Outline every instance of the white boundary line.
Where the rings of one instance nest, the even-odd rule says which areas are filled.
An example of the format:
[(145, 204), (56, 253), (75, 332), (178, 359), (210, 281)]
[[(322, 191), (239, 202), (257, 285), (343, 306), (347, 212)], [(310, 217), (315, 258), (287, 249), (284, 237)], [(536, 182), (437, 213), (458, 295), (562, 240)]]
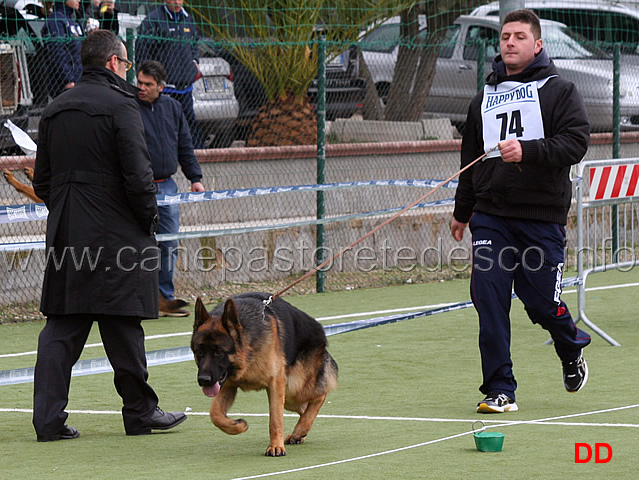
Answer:
[[(322, 321), (366, 316), (373, 315), (388, 314), (425, 309), (440, 308), (456, 304), (454, 303), (440, 303), (440, 304), (417, 306), (418, 307), (409, 307), (394, 309), (373, 311), (369, 312), (364, 312), (342, 315), (323, 317), (318, 317), (317, 320)], [(621, 288), (638, 287), (639, 283), (629, 283), (616, 285), (586, 288), (587, 292)], [(182, 332), (166, 334), (162, 334), (146, 336), (144, 341), (150, 340), (193, 335), (191, 331), (187, 332)], [(0, 358), (6, 358), (33, 355), (37, 354), (37, 351), (28, 351), (24, 352), (5, 354), (0, 354)], [(85, 349), (89, 348), (102, 347), (102, 343), (86, 344)], [(576, 293), (576, 288), (562, 292), (562, 294), (572, 293)]]
[[(483, 424), (496, 424), (486, 426), (486, 428), (527, 424), (556, 425), (610, 427), (639, 428), (639, 424), (625, 423), (590, 423), (556, 422), (555, 420), (585, 416), (637, 408), (639, 404), (594, 411), (535, 420), (516, 420), (510, 421), (498, 420), (482, 419)], [(475, 418), (471, 419), (438, 418), (434, 417), (411, 417), (352, 415), (331, 415), (319, 414), (316, 418), (333, 419), (377, 421), (449, 423), (472, 423), (479, 420)], [(66, 409), (69, 414), (105, 415), (122, 415), (120, 410), (90, 410)], [(0, 413), (34, 413), (32, 408), (0, 408)], [(229, 417), (269, 417), (269, 413), (229, 413)], [(209, 412), (193, 412), (187, 408), (186, 412), (188, 416), (210, 416)], [(299, 418), (299, 414), (285, 413), (285, 417)]]

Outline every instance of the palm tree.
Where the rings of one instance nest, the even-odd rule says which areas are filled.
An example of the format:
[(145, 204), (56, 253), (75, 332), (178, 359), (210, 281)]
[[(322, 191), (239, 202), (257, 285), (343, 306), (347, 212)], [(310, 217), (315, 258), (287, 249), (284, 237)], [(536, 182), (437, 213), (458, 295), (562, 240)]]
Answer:
[(253, 123), (252, 133), (247, 144), (252, 146), (315, 144), (317, 135), (317, 122), (313, 107), (309, 103), (307, 91), (313, 79), (317, 76), (318, 32), (322, 32), (326, 39), (326, 56), (329, 61), (357, 42), (360, 32), (370, 23), (396, 15), (400, 12), (414, 6), (416, 0), (221, 0), (190, 8), (199, 19), (200, 29), (217, 41), (254, 74), (264, 88), (267, 99)]

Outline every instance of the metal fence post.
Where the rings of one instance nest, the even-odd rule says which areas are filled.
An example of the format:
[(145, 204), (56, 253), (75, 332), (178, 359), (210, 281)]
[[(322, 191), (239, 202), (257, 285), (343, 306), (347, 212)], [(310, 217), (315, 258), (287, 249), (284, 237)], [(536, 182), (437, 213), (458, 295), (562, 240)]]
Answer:
[[(613, 54), (613, 146), (612, 158), (617, 159), (620, 153), (620, 62), (620, 42), (614, 43)], [(613, 263), (618, 262), (619, 247), (618, 226), (618, 206), (613, 204), (611, 213), (612, 229), (611, 250)]]
[[(126, 30), (126, 39), (125, 44), (127, 51), (128, 59), (132, 61), (135, 66), (135, 57), (134, 44), (135, 36), (133, 32), (133, 28), (129, 27)], [(133, 83), (135, 78), (135, 69), (131, 68), (126, 74), (126, 79), (129, 83)]]
[[(323, 184), (325, 180), (325, 104), (326, 72), (325, 64), (326, 58), (326, 39), (324, 35), (319, 36), (318, 53), (318, 80), (317, 103), (317, 184)], [(324, 224), (317, 224), (316, 237), (316, 266), (324, 262)], [(323, 219), (325, 215), (325, 205), (324, 192), (318, 190), (316, 202), (316, 215), (318, 220)], [(325, 282), (325, 271), (319, 269), (316, 275), (316, 292), (320, 293), (324, 292)]]
[(478, 43), (477, 71), (477, 90), (478, 92), (484, 89), (485, 83), (485, 74), (486, 52), (486, 39), (481, 39)]

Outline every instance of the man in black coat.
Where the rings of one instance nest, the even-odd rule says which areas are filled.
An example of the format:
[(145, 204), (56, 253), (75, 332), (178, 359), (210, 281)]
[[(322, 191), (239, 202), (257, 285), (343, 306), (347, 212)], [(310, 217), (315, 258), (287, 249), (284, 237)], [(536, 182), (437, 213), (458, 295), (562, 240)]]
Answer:
[(157, 209), (153, 177), (144, 135), (144, 129), (135, 97), (137, 89), (123, 80), (131, 65), (124, 44), (109, 30), (95, 30), (83, 43), (81, 52), (83, 74), (77, 85), (51, 102), (43, 113), (39, 128), (38, 148), (33, 181), (34, 188), (49, 210), (46, 235), (47, 261), (40, 309), (48, 318), (39, 338), (34, 384), (34, 408), (33, 421), (38, 441), (78, 438), (77, 430), (65, 424), (71, 370), (81, 353), (94, 321), (98, 323), (105, 350), (115, 372), (114, 381), (118, 393), (123, 399), (123, 419), (127, 435), (148, 434), (153, 429), (169, 429), (181, 423), (187, 418), (182, 412), (164, 413), (158, 406), (158, 399), (148, 381), (141, 319), (158, 317), (158, 278), (159, 254), (154, 236), (157, 222)]

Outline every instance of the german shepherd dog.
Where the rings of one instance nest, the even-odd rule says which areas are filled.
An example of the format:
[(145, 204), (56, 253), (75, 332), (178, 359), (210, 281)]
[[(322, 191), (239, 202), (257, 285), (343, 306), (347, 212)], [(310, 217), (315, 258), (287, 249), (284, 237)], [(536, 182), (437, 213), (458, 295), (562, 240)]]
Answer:
[[(206, 396), (213, 398), (210, 413), (211, 421), (225, 433), (232, 435), (243, 433), (249, 428), (244, 419), (233, 420), (226, 416), (234, 401), (238, 387), (244, 391), (266, 389), (269, 401), (269, 423), (270, 441), (265, 456), (286, 456), (285, 444), (299, 444), (304, 441), (328, 393), (337, 388), (338, 366), (327, 350), (327, 340), (322, 326), (313, 318), (278, 297), (267, 307), (264, 302), (269, 298), (269, 294), (252, 292), (235, 296), (218, 305), (209, 314), (200, 298), (196, 300), (194, 329), (191, 344), (198, 370), (198, 382)], [(284, 438), (284, 409), (298, 413), (300, 417), (291, 434)]]
[[(35, 203), (43, 203), (43, 200), (36, 195), (33, 187), (25, 184), (16, 179), (12, 172), (6, 169), (2, 172), (5, 179), (14, 189), (28, 198)], [(166, 316), (172, 316), (172, 313), (179, 311), (184, 307), (188, 305), (188, 302), (180, 299), (166, 299), (160, 293), (159, 298), (159, 311)], [(29, 180), (33, 182), (33, 168), (29, 167), (24, 167), (23, 171)]]

